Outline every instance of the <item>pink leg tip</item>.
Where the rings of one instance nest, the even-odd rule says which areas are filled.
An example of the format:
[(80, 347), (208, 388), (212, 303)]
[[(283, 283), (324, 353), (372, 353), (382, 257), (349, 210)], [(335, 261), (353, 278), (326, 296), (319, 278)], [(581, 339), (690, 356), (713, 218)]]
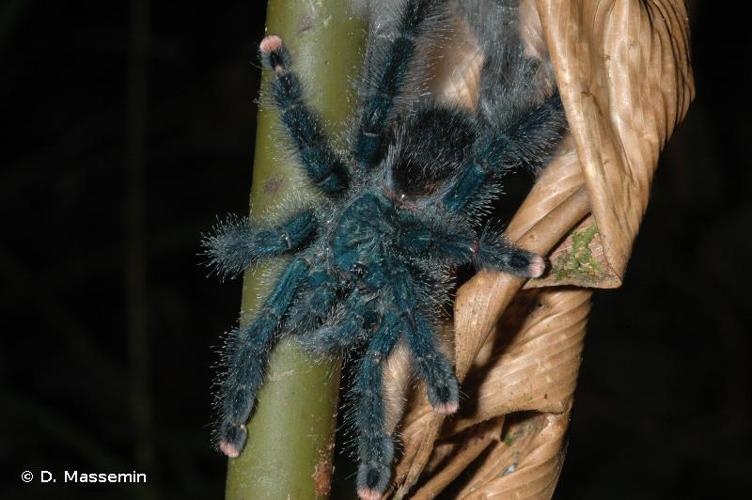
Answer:
[(457, 411), (459, 406), (457, 402), (451, 402), (442, 404), (433, 407), (434, 412), (440, 415), (449, 415), (453, 414)]
[(357, 491), (358, 495), (361, 500), (379, 500), (382, 496), (380, 492), (376, 491), (375, 489), (365, 488), (359, 488)]
[(270, 53), (278, 50), (282, 47), (283, 43), (281, 37), (274, 35), (269, 35), (264, 38), (260, 43), (260, 51), (265, 54), (269, 54)]
[(219, 445), (219, 450), (227, 456), (231, 458), (236, 458), (240, 455), (240, 450), (233, 445), (225, 441), (221, 441)]
[(536, 255), (535, 257), (531, 259), (529, 266), (529, 272), (531, 278), (537, 278), (543, 275), (546, 269), (546, 261), (541, 257)]

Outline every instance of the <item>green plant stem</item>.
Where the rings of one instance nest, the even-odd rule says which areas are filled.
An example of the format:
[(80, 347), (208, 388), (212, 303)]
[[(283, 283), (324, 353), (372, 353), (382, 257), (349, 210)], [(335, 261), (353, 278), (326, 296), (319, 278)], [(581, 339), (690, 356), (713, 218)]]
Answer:
[[(293, 342), (282, 340), (273, 351), (264, 384), (259, 392), (257, 404), (248, 426), (248, 440), (240, 457), (229, 460), (226, 490), (226, 499), (301, 499), (326, 498), (330, 489), (339, 382), (340, 362), (335, 360), (324, 362), (310, 360)], [(269, 0), (267, 14), (267, 33), (280, 35), (291, 51), (294, 67), (305, 84), (308, 101), (328, 123), (331, 137), (341, 133), (355, 101), (350, 76), (359, 69), (364, 31), (362, 22), (349, 13), (349, 0)], [(254, 217), (261, 218), (280, 201), (292, 195), (298, 199), (316, 196), (306, 182), (299, 166), (283, 145), (288, 144), (275, 110), (263, 106), (259, 111), (251, 199)], [(264, 270), (245, 274), (241, 321), (249, 321), (258, 305), (257, 295), (262, 295), (268, 290), (260, 290), (256, 279)], [(281, 267), (277, 261), (269, 269)]]

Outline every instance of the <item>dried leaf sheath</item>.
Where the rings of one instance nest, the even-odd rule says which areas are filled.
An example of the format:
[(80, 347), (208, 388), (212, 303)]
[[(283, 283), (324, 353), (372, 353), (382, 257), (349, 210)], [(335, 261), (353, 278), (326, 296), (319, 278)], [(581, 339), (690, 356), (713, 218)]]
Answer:
[[(591, 287), (619, 287), (648, 198), (650, 185), (660, 150), (677, 124), (682, 119), (695, 93), (688, 53), (688, 26), (684, 4), (680, 1), (643, 2), (635, 0), (568, 2), (560, 0), (524, 1), (523, 10), (540, 14), (541, 28), (535, 28), (536, 16), (521, 28), (534, 50), (550, 53), (572, 132), (572, 143), (544, 173), (509, 226), (508, 235), (534, 252), (555, 249), (552, 260), (559, 271), (529, 286), (569, 284)], [(482, 273), (461, 288), (455, 308), (456, 359), (459, 378), (472, 373), (463, 391), (481, 397), (476, 411), (442, 426), (441, 419), (431, 416), (416, 393), (402, 430), (405, 452), (396, 472), (395, 489), (398, 497), (407, 494), (423, 472), (424, 489), (413, 489), (411, 494), (419, 498), (434, 496), (469, 463), (467, 452), (458, 451), (453, 459), (443, 461), (441, 469), (424, 469), (434, 454), (452, 455), (437, 437), (472, 428), (522, 408), (546, 412), (521, 422), (524, 437), (513, 450), (500, 439), (519, 431), (510, 426), (483, 450), (494, 447), (459, 498), (551, 498), (562, 462), (561, 447), (570, 409), (590, 292), (582, 290), (544, 291), (539, 300), (552, 300), (550, 314), (571, 333), (571, 345), (561, 344), (561, 331), (543, 332), (536, 342), (528, 342), (533, 329), (520, 331), (504, 349), (503, 354), (479, 365), (478, 356), (491, 351), (496, 322), (523, 283), (513, 278)], [(479, 370), (499, 383), (472, 387), (474, 369)], [(516, 373), (509, 373), (511, 358), (520, 360)], [(452, 87), (456, 95), (473, 95), (472, 91), (457, 91), (456, 76)], [(526, 393), (514, 389), (524, 381), (530, 386)], [(535, 40), (545, 40), (543, 51)], [(431, 477), (441, 477), (440, 486)]]

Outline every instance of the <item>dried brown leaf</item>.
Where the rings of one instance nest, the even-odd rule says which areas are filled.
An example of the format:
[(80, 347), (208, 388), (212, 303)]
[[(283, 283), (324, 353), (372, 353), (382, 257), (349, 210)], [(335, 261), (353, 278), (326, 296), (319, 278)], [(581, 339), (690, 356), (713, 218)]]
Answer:
[[(650, 185), (661, 148), (686, 112), (694, 92), (688, 49), (688, 21), (682, 0), (523, 0), (521, 7), (522, 31), (530, 55), (550, 56), (570, 126), (572, 138), (563, 145), (557, 159), (544, 172), (506, 230), (508, 236), (527, 249), (550, 255), (551, 269), (545, 278), (527, 284), (526, 288), (568, 284), (591, 288), (619, 286), (649, 197)], [(410, 396), (411, 405), (401, 427), (405, 451), (395, 471), (395, 499), (410, 493), (424, 469), (423, 486), (412, 493), (420, 498), (432, 498), (469, 466), (475, 474), (461, 490), (458, 498), (551, 498), (563, 459), (562, 444), (569, 416), (589, 307), (590, 290), (571, 288), (546, 289), (522, 294), (513, 302), (524, 283), (515, 277), (481, 272), (459, 290), (455, 306), (455, 358), (457, 374), (467, 395), (461, 415), (446, 423), (432, 414), (420, 390)], [(432, 84), (469, 107), (477, 93), (477, 52), (468, 52), (466, 72), (445, 74), (446, 81)], [(532, 412), (512, 420), (497, 437), (494, 425), (523, 410)], [(457, 50), (473, 51), (466, 34)], [(502, 322), (497, 321), (513, 303)]]

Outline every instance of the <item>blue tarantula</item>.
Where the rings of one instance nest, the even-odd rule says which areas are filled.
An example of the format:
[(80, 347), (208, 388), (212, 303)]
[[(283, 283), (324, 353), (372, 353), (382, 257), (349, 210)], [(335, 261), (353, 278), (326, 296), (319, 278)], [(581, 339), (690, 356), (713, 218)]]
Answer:
[[(400, 342), (412, 356), (414, 370), (426, 386), (428, 398), (436, 413), (447, 415), (458, 410), (459, 390), (453, 367), (438, 345), (436, 304), (448, 301), (452, 290), (451, 271), (467, 264), (527, 278), (539, 277), (546, 269), (544, 258), (509, 244), (499, 231), (485, 229), (481, 219), (501, 189), (500, 179), (512, 169), (540, 170), (554, 153), (567, 126), (558, 92), (543, 97), (535, 81), (540, 62), (526, 58), (515, 30), (486, 25), (469, 10), (465, 13), (485, 52), (478, 105), (473, 112), (407, 92), (421, 44), (447, 20), (444, 2), (436, 0), (407, 0), (401, 5), (395, 36), (378, 42), (369, 51), (362, 101), (353, 125), (354, 135), (347, 158), (339, 155), (330, 144), (319, 117), (307, 105), (289, 53), (279, 36), (264, 37), (259, 47), (263, 67), (274, 73), (270, 93), (309, 180), (329, 198), (325, 205), (297, 211), (278, 227), (255, 227), (246, 219), (229, 219), (204, 241), (212, 263), (220, 273), (236, 275), (263, 258), (290, 253), (294, 254), (251, 323), (232, 332), (225, 354), (227, 369), (220, 380), (218, 446), (225, 455), (237, 458), (246, 440), (246, 424), (263, 380), (270, 350), (281, 335), (293, 335), (305, 348), (319, 356), (358, 352), (355, 372), (353, 422), (357, 432), (359, 466), (357, 479), (358, 493), (362, 499), (378, 499), (388, 486), (394, 454), (393, 436), (386, 429), (382, 382), (384, 362)], [(501, 9), (506, 0), (472, 0), (460, 8), (482, 1)], [(508, 31), (489, 38), (486, 32)]]

